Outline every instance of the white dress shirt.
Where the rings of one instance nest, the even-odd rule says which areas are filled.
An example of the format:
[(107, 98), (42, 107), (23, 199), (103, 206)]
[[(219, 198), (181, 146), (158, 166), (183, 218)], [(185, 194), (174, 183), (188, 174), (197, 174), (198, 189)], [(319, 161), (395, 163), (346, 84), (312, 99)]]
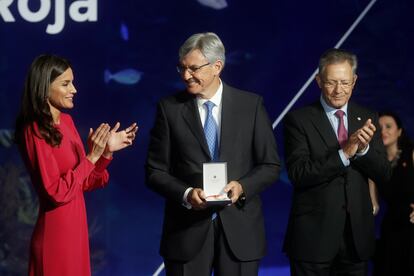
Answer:
[[(221, 123), (222, 103), (223, 83), (222, 85), (221, 79), (219, 86), (216, 92), (212, 98), (208, 99), (204, 99), (198, 96), (197, 96), (196, 100), (199, 113), (202, 125), (204, 128), (205, 121), (207, 117), (207, 110), (203, 103), (210, 101), (214, 103), (215, 105), (212, 110), (212, 114), (217, 126), (218, 144), (220, 144)], [(186, 208), (190, 209), (193, 207), (188, 203), (187, 199), (188, 193), (194, 188), (188, 187), (183, 196), (183, 204)]]
[(205, 102), (210, 101), (214, 103), (215, 105), (212, 110), (212, 114), (218, 128), (217, 129), (218, 141), (220, 144), (221, 122), (222, 98), (223, 86), (221, 80), (218, 89), (212, 98), (208, 99), (204, 99), (198, 96), (196, 100), (201, 121), (203, 128), (205, 123), (207, 115), (207, 110), (205, 106), (204, 105)]

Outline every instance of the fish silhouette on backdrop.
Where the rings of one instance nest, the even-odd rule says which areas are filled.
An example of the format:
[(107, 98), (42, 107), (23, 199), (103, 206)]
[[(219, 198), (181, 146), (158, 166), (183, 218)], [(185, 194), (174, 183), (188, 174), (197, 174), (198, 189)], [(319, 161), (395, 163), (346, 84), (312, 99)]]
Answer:
[(226, 0), (197, 0), (197, 2), (204, 6), (205, 6), (218, 10), (223, 9), (229, 6)]
[(121, 23), (120, 28), (120, 33), (121, 37), (124, 41), (128, 41), (129, 39), (129, 30), (126, 24), (125, 23)]
[(251, 61), (253, 59), (253, 55), (249, 52), (241, 50), (234, 50), (236, 51), (232, 51), (227, 54), (226, 55), (226, 63), (230, 64), (237, 65), (247, 62)]
[(0, 146), (7, 148), (11, 147), (13, 143), (14, 130), (10, 129), (0, 129)]
[(115, 73), (111, 73), (108, 69), (104, 71), (104, 79), (105, 83), (109, 83), (112, 79), (113, 80), (118, 83), (126, 85), (133, 85), (137, 83), (141, 80), (143, 74), (144, 73), (134, 69), (126, 69), (119, 71)]

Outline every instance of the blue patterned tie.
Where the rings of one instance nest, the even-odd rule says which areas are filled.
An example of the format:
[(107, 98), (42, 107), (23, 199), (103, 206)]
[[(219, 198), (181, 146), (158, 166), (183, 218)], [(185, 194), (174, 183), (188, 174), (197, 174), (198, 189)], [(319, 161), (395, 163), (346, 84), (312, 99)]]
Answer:
[(212, 160), (212, 161), (216, 161), (218, 158), (218, 142), (217, 125), (213, 117), (212, 110), (215, 105), (212, 101), (208, 101), (203, 104), (206, 106), (207, 110), (207, 114), (204, 126), (204, 131), (207, 142)]

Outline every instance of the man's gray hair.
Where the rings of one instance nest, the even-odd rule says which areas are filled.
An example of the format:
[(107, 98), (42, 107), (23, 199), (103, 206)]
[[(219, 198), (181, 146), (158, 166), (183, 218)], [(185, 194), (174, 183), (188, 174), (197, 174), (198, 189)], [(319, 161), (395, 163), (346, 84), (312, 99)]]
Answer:
[(208, 62), (213, 63), (217, 61), (217, 60), (221, 60), (224, 67), (225, 61), (225, 49), (223, 44), (219, 37), (215, 33), (209, 32), (199, 33), (190, 36), (179, 49), (179, 59), (180, 61), (189, 53), (194, 50), (198, 50), (207, 58)]
[(356, 55), (348, 51), (341, 49), (330, 49), (326, 51), (325, 51), (320, 58), (319, 63), (319, 74), (323, 74), (325, 69), (327, 65), (340, 63), (344, 62), (348, 62), (351, 66), (352, 68), (353, 74), (356, 74), (358, 63), (358, 61)]

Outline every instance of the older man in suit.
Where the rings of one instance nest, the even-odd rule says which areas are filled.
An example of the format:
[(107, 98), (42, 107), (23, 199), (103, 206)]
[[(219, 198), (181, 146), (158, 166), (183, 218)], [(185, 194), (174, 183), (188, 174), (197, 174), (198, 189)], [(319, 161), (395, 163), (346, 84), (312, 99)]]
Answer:
[[(215, 275), (258, 275), (258, 261), (265, 255), (265, 237), (264, 224), (259, 193), (278, 179), (279, 161), (273, 132), (261, 98), (257, 95), (232, 88), (221, 81), (220, 76), (225, 63), (224, 47), (218, 36), (213, 33), (201, 33), (190, 36), (180, 49), (178, 70), (186, 86), (186, 91), (162, 99), (158, 106), (156, 121), (152, 131), (147, 161), (147, 185), (166, 199), (163, 230), (161, 241), (160, 252), (164, 259), (167, 275), (211, 275), (213, 268)], [(231, 206), (207, 207), (205, 194), (203, 190), (203, 162), (220, 161), (227, 162), (227, 174), (230, 181), (224, 189), (231, 199)]]
[(373, 255), (375, 238), (374, 231), (374, 217), (369, 193), (368, 178), (372, 179), (378, 184), (384, 183), (390, 176), (391, 172), (382, 143), (377, 131), (377, 114), (349, 101), (357, 78), (356, 72), (357, 60), (355, 54), (339, 49), (330, 49), (321, 56), (316, 81), (322, 92), (319, 102), (289, 113), (285, 119), (285, 152), (289, 177), (294, 187), (291, 210), (284, 247), (290, 259), (292, 275), (328, 275), (367, 275), (367, 260)]

